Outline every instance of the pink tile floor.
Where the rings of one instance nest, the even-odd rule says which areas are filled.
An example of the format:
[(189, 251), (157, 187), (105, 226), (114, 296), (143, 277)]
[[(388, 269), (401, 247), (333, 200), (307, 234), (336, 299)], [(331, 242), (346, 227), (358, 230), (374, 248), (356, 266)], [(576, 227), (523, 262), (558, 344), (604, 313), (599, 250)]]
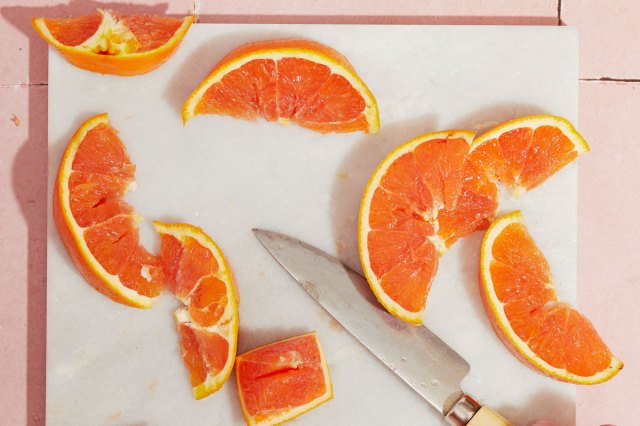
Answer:
[(359, 2), (355, 0), (332, 0), (313, 2), (290, 0), (229, 0), (216, 2), (179, 0), (163, 3), (147, 0), (134, 3), (73, 0), (64, 4), (49, 0), (21, 2), (1, 0), (0, 7), (0, 127), (2, 138), (0, 151), (0, 425), (43, 424), (45, 409), (47, 106), (47, 48), (30, 27), (31, 16), (68, 16), (92, 10), (97, 6), (156, 13), (180, 14), (195, 13), (201, 22), (291, 22), (564, 25), (576, 26), (580, 31), (580, 129), (591, 145), (592, 153), (580, 159), (578, 300), (580, 309), (592, 319), (605, 339), (627, 366), (609, 383), (577, 390), (577, 423), (584, 426), (609, 424), (623, 426), (638, 424), (632, 405), (640, 399), (640, 317), (634, 308), (640, 299), (640, 271), (637, 266), (640, 252), (640, 170), (640, 145), (635, 127), (640, 115), (640, 25), (640, 4), (635, 0), (600, 1), (596, 0), (462, 0), (457, 2), (408, 0)]

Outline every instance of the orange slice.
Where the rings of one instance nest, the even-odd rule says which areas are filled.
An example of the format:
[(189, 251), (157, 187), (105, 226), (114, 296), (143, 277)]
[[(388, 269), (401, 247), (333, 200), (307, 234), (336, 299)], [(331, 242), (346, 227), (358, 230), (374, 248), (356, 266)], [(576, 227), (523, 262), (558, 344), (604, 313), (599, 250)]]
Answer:
[(198, 114), (221, 114), (249, 120), (261, 117), (269, 121), (279, 121), (283, 123), (295, 122), (301, 126), (320, 132), (343, 132), (362, 131), (373, 134), (380, 128), (376, 100), (345, 57), (332, 48), (310, 40), (287, 39), (250, 43), (233, 50), (221, 60), (183, 105), (182, 116), (185, 123)]
[(113, 11), (106, 11), (98, 9), (95, 15), (64, 19), (34, 18), (32, 23), (36, 31), (69, 62), (77, 67), (94, 72), (127, 76), (143, 74), (156, 68), (169, 59), (181, 42), (194, 20), (191, 15), (180, 19), (160, 16), (134, 15), (125, 16)]
[(425, 134), (401, 145), (384, 159), (373, 174), (366, 187), (360, 209), (358, 233), (359, 250), (365, 276), (379, 301), (390, 313), (408, 322), (421, 323), (428, 293), (438, 265), (438, 253), (442, 254), (456, 239), (487, 226), (497, 207), (497, 189), (465, 158), (474, 134), (463, 129)]
[(238, 301), (232, 272), (221, 251), (212, 239), (199, 228), (188, 224), (169, 224), (155, 221), (154, 225), (161, 238), (160, 258), (165, 275), (167, 288), (187, 306), (177, 310), (175, 316), (181, 338), (181, 347), (183, 359), (190, 373), (194, 397), (201, 399), (220, 389), (229, 377), (235, 361), (239, 321), (238, 310)]
[(327, 363), (315, 332), (305, 334), (263, 346), (238, 356), (236, 362), (236, 377), (239, 397), (246, 424), (252, 426), (265, 426), (279, 424), (292, 419), (316, 407), (332, 398), (333, 394)]
[(584, 139), (569, 121), (561, 117), (546, 115), (536, 115), (515, 119), (505, 123), (487, 132), (476, 139), (471, 146), (469, 158), (494, 181), (498, 179), (504, 182), (516, 196), (543, 183), (547, 178), (555, 173), (582, 153), (589, 151), (589, 147)]
[(116, 302), (140, 308), (151, 307), (152, 299), (162, 293), (163, 279), (158, 259), (147, 252), (139, 243), (137, 224), (140, 219), (123, 198), (129, 187), (133, 184), (135, 165), (131, 163), (124, 146), (109, 121), (107, 114), (100, 114), (89, 119), (77, 130), (64, 152), (59, 168), (53, 194), (53, 215), (58, 232), (75, 265), (87, 282)]
[(518, 358), (531, 367), (555, 379), (580, 384), (596, 384), (612, 378), (623, 367), (623, 363), (613, 356), (590, 322), (570, 305), (559, 300), (547, 261), (527, 231), (521, 213), (517, 211), (500, 218), (494, 222), (485, 235), (481, 251), (481, 293), (486, 310), (494, 329), (502, 341)]

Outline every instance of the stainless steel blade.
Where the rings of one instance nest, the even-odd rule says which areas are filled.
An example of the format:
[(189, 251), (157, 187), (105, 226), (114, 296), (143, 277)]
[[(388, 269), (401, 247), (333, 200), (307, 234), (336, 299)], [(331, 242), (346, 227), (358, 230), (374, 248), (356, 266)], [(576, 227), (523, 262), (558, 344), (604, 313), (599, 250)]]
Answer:
[(270, 231), (254, 229), (254, 234), (281, 265), (301, 284), (303, 288), (359, 341), (412, 388), (440, 412), (445, 415), (463, 394), (459, 383), (469, 372), (470, 366), (462, 357), (426, 327), (411, 325), (399, 320), (388, 313), (377, 302), (364, 278), (335, 258), (319, 249), (286, 235)]

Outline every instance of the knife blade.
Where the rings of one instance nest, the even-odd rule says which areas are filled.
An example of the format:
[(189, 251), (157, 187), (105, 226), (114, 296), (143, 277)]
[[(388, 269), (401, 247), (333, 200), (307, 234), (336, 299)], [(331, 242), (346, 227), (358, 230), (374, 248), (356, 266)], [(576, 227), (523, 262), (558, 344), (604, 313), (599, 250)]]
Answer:
[(363, 277), (334, 257), (319, 249), (289, 236), (268, 230), (254, 229), (253, 233), (284, 269), (330, 314), (383, 363), (443, 415), (450, 425), (509, 425), (507, 421), (486, 407), (482, 407), (472, 398), (462, 391), (460, 383), (470, 370), (469, 364), (456, 352), (426, 327), (410, 325), (392, 316), (381, 307), (371, 292), (367, 282)]

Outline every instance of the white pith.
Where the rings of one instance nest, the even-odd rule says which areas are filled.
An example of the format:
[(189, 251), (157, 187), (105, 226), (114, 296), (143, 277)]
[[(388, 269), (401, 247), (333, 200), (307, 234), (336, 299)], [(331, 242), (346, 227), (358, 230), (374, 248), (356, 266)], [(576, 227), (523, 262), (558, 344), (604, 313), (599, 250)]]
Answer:
[(79, 45), (79, 47), (98, 54), (103, 54), (114, 55), (135, 53), (140, 47), (140, 43), (123, 21), (118, 20), (108, 11), (97, 9), (102, 16), (102, 20), (96, 32), (89, 38)]

